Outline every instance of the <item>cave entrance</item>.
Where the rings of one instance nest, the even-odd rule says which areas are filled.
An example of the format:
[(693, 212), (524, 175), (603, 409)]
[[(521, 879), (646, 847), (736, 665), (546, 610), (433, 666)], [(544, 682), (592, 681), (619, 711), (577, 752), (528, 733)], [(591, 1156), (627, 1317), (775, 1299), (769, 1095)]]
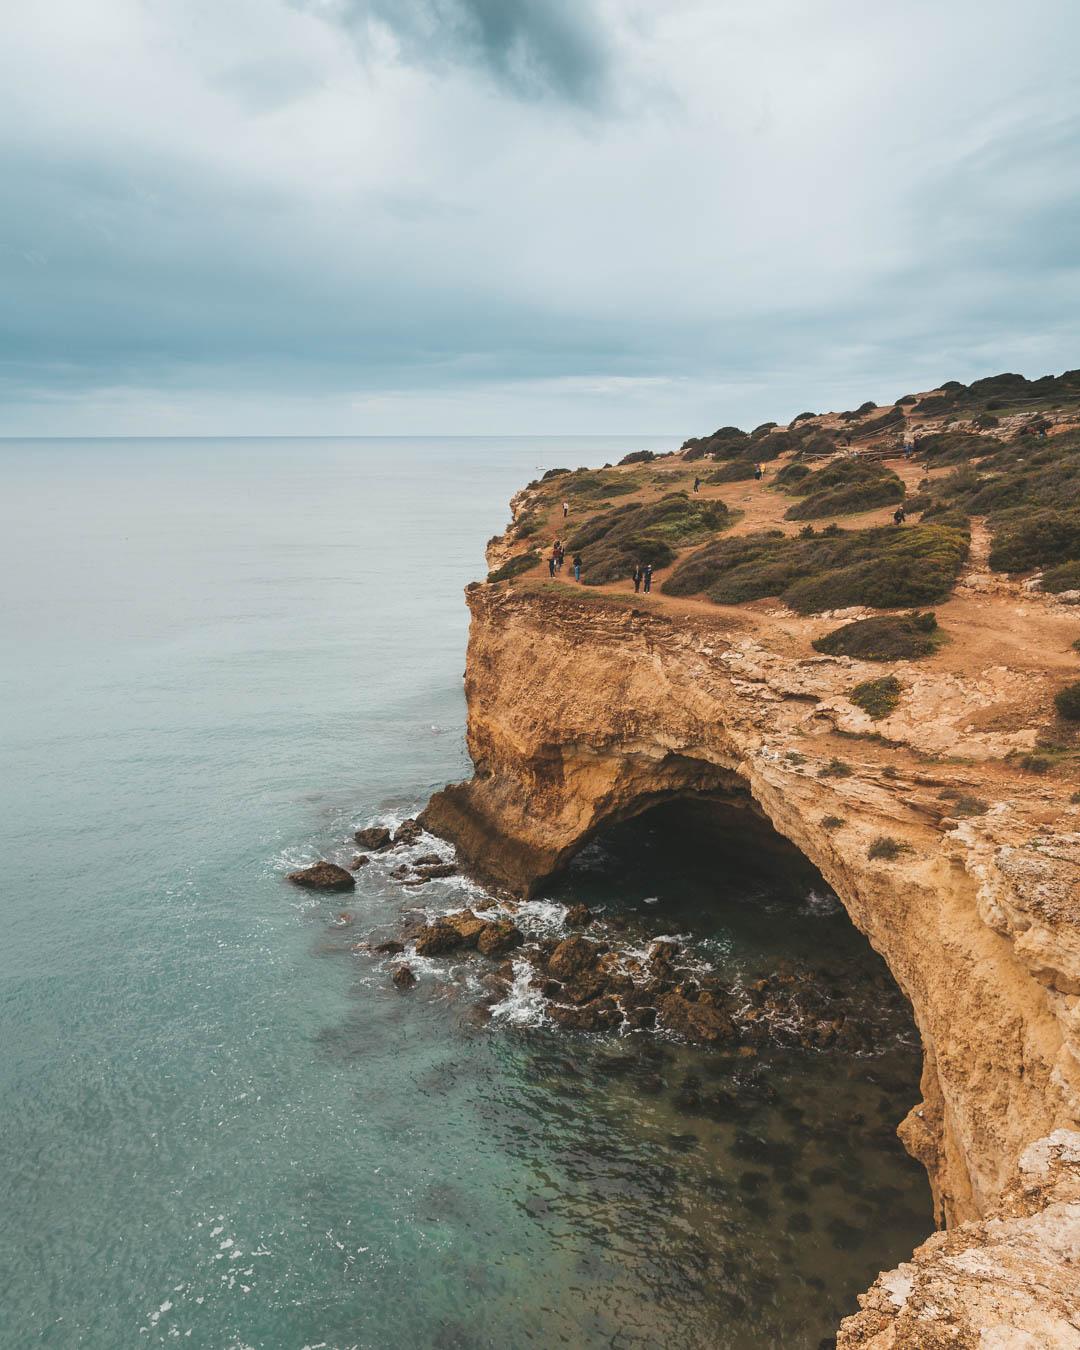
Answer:
[(925, 1172), (904, 1150), (895, 1129), (920, 1095), (921, 1050), (909, 1005), (883, 962), (859, 931), (818, 871), (744, 795), (727, 791), (669, 797), (597, 830), (546, 894), (568, 904), (586, 903), (597, 916), (587, 930), (594, 941), (647, 956), (659, 937), (678, 943), (679, 987), (717, 990), (733, 1014), (738, 1036), (717, 1044), (699, 1044), (659, 1027), (594, 1041), (578, 1051), (581, 1082), (595, 1073), (621, 1147), (669, 1175), (647, 1232), (658, 1232), (671, 1213), (694, 1234), (703, 1278), (736, 1343), (817, 1346), (878, 1274), (906, 1258), (933, 1228), (932, 1198)]

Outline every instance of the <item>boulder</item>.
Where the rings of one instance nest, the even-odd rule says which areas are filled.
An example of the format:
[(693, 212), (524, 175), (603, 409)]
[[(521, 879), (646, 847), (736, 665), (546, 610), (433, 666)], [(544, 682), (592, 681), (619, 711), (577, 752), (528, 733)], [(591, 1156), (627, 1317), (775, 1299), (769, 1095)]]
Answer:
[(405, 949), (404, 944), (396, 940), (389, 940), (375, 947), (374, 950), (377, 954), (388, 955), (394, 955), (402, 953)]
[(415, 936), (415, 949), (418, 955), (429, 956), (441, 955), (462, 945), (462, 938), (460, 933), (448, 924), (440, 921), (435, 923), (421, 927)]
[(592, 912), (587, 905), (580, 903), (571, 906), (566, 910), (565, 923), (576, 926), (583, 926), (589, 924), (593, 918)]
[(291, 883), (307, 889), (328, 892), (337, 892), (355, 889), (355, 879), (349, 871), (335, 864), (322, 860), (310, 866), (288, 874), (287, 878)]
[(394, 847), (413, 843), (422, 834), (422, 827), (416, 819), (410, 818), (402, 822), (394, 834), (392, 841)]
[(568, 980), (593, 966), (600, 952), (598, 945), (584, 938), (578, 937), (571, 937), (559, 943), (552, 953), (548, 962), (548, 970), (553, 977), (562, 980)]
[(440, 921), (457, 930), (465, 946), (476, 947), (479, 936), (485, 928), (489, 926), (489, 921), (478, 918), (471, 910), (466, 910), (447, 915)]
[(391, 978), (393, 983), (399, 990), (406, 991), (415, 987), (417, 983), (417, 978), (413, 971), (406, 965), (399, 965), (393, 970)]
[(418, 868), (442, 865), (445, 861), (439, 854), (433, 853), (428, 853), (413, 859), (413, 865)]
[(679, 993), (673, 991), (659, 996), (656, 1006), (665, 1027), (696, 1043), (713, 1044), (734, 1039), (736, 1033), (734, 1024), (726, 1013), (708, 1004), (692, 1002)]
[(354, 835), (355, 842), (361, 847), (370, 851), (379, 852), (391, 846), (391, 830), (381, 826), (373, 826), (357, 830)]
[(524, 936), (516, 926), (507, 920), (486, 921), (476, 941), (477, 951), (486, 956), (500, 955), (523, 944)]
[(368, 864), (370, 860), (367, 854), (359, 854), (354, 857), (349, 865), (349, 870), (353, 871), (357, 871)]
[(582, 971), (563, 985), (561, 998), (574, 1005), (583, 1005), (590, 1002), (608, 992), (607, 981), (602, 973), (594, 971)]
[(440, 878), (448, 877), (456, 874), (458, 868), (452, 863), (440, 862), (433, 864), (424, 865), (414, 864), (419, 875), (424, 881)]

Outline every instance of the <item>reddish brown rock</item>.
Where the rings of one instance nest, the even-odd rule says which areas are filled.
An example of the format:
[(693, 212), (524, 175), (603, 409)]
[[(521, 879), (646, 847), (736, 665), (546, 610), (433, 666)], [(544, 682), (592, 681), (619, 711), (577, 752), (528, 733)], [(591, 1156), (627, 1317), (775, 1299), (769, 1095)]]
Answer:
[(594, 1031), (609, 1029), (619, 1025), (621, 1021), (621, 1015), (613, 1000), (606, 998), (601, 998), (580, 1006), (569, 1006), (554, 1004), (547, 1009), (548, 1015), (555, 1024), (567, 1030)]
[(368, 864), (370, 860), (366, 854), (355, 855), (348, 867), (352, 871), (357, 871)]
[(416, 819), (411, 818), (402, 822), (394, 834), (392, 841), (394, 847), (413, 843), (422, 834), (422, 827)]
[(417, 983), (417, 978), (413, 971), (406, 965), (399, 965), (393, 970), (391, 978), (393, 983), (399, 990), (406, 991), (415, 987)]
[(500, 955), (521, 945), (524, 941), (523, 935), (515, 925), (505, 920), (497, 920), (485, 923), (478, 937), (476, 945), (481, 954), (488, 956)]
[(571, 937), (558, 944), (548, 961), (548, 969), (551, 975), (562, 980), (568, 980), (593, 966), (600, 952), (600, 948), (594, 943), (580, 937)]
[(418, 955), (429, 956), (440, 955), (460, 947), (463, 941), (460, 933), (448, 924), (441, 922), (423, 926), (415, 935), (415, 949)]
[(478, 939), (483, 930), (489, 926), (488, 921), (479, 918), (470, 910), (466, 910), (447, 915), (440, 921), (455, 929), (460, 936), (464, 945), (475, 948)]
[(328, 892), (337, 892), (355, 889), (355, 879), (349, 871), (335, 864), (322, 860), (310, 866), (288, 874), (287, 879), (292, 883), (306, 889)]
[(399, 954), (405, 950), (404, 944), (396, 940), (389, 940), (375, 947), (374, 951), (379, 954), (386, 955), (394, 955)]
[(733, 1039), (736, 1033), (733, 1022), (727, 1014), (712, 1006), (689, 1000), (675, 991), (661, 995), (657, 1002), (657, 1009), (664, 1026), (696, 1043), (712, 1044)]
[(374, 852), (381, 851), (391, 846), (391, 831), (383, 826), (373, 826), (357, 830), (354, 835), (354, 840), (362, 848)]

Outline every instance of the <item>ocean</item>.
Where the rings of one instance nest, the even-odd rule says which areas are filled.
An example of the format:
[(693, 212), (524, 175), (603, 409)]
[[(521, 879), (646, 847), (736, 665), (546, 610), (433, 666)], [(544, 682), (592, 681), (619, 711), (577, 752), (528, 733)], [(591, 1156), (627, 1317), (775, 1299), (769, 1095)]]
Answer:
[(409, 817), (436, 787), (470, 772), (464, 742), (465, 583), (484, 575), (483, 542), (505, 524), (511, 493), (546, 468), (613, 461), (629, 450), (673, 448), (645, 437), (0, 441), (3, 630), (0, 822), (4, 879), (0, 952), (0, 1345), (107, 1349), (177, 1343), (222, 1350), (375, 1347), (818, 1347), (879, 1269), (902, 1259), (930, 1229), (929, 1188), (892, 1133), (918, 1094), (919, 1051), (903, 1008), (875, 1021), (887, 986), (880, 964), (827, 892), (724, 874), (647, 822), (598, 842), (526, 917), (537, 932), (559, 933), (565, 905), (584, 898), (636, 938), (674, 930), (717, 970), (737, 980), (824, 960), (873, 1024), (872, 1044), (852, 1053), (777, 1042), (750, 1061), (690, 1048), (655, 1033), (583, 1035), (553, 1029), (525, 990), (487, 1007), (474, 964), (430, 961), (409, 995), (390, 985), (387, 962), (355, 947), (399, 931), (405, 910), (460, 908), (477, 890), (456, 876), (406, 891), (381, 860), (360, 871), (355, 895), (319, 898), (286, 885), (283, 873), (321, 855), (345, 861), (357, 826)]

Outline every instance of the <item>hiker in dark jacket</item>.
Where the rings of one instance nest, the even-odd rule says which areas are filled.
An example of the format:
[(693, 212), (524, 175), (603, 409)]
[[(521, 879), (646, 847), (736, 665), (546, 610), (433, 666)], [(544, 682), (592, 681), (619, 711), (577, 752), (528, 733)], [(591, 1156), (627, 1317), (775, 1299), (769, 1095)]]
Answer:
[(651, 562), (645, 565), (642, 573), (644, 593), (650, 593), (653, 569)]
[(700, 489), (701, 481), (700, 476), (695, 476), (693, 486), (693, 490), (696, 494)]
[(582, 558), (580, 554), (575, 554), (573, 558), (573, 565), (575, 580), (580, 583), (581, 577), (581, 572), (583, 564)]
[(556, 559), (554, 553), (548, 559), (549, 573), (550, 577), (554, 578), (556, 573)]
[(893, 516), (894, 524), (898, 526), (902, 525), (906, 518), (906, 513), (902, 504), (897, 507), (897, 508)]
[(640, 563), (636, 563), (633, 570), (632, 577), (635, 593), (639, 592), (643, 575), (642, 568)]

